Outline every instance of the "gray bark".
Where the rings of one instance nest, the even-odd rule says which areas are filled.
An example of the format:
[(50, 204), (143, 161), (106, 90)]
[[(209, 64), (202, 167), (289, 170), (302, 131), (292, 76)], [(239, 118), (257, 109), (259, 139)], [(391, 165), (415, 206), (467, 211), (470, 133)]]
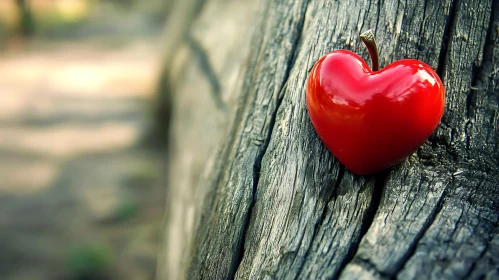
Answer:
[[(299, 0), (261, 1), (195, 0), (175, 2), (166, 33), (165, 79), (169, 81), (165, 94), (171, 105), (168, 150), (168, 188), (165, 241), (158, 267), (158, 277), (162, 279), (383, 279), (388, 278), (413, 279), (499, 278), (499, 148), (499, 24), (499, 2), (485, 0), (463, 1), (353, 1)], [(389, 170), (373, 176), (357, 176), (344, 169), (319, 140), (310, 122), (305, 105), (305, 86), (309, 71), (318, 58), (334, 49), (350, 49), (368, 59), (367, 52), (357, 34), (373, 28), (379, 46), (381, 66), (402, 58), (415, 58), (425, 62), (437, 70), (446, 88), (446, 111), (439, 127), (426, 143), (405, 161)]]

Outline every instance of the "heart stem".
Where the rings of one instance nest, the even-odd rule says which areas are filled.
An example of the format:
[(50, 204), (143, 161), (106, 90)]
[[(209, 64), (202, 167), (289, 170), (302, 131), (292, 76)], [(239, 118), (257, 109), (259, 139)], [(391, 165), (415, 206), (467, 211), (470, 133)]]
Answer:
[(367, 31), (361, 34), (360, 35), (361, 40), (363, 41), (367, 48), (371, 57), (372, 63), (372, 71), (374, 72), (379, 70), (379, 56), (377, 44), (376, 44), (373, 32), (371, 30), (367, 30)]

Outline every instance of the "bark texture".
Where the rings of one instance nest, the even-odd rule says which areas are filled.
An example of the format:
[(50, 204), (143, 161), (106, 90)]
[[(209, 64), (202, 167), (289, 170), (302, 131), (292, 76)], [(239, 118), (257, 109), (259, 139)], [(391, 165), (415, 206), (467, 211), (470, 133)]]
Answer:
[[(158, 276), (162, 279), (435, 279), (482, 278), (495, 279), (499, 278), (499, 107), (499, 2), (486, 0), (412, 1), (362, 1), (290, 0), (268, 1), (191, 0), (175, 2), (166, 33), (165, 81), (169, 82), (165, 94), (171, 109), (168, 150), (168, 202), (166, 216), (165, 244), (160, 258)], [(305, 86), (309, 71), (321, 56), (334, 49), (348, 49), (360, 54), (368, 61), (367, 51), (357, 35), (372, 28), (379, 46), (381, 67), (401, 58), (417, 58), (435, 68), (446, 86), (446, 110), (439, 128), (420, 149), (401, 164), (375, 176), (355, 176), (338, 163), (321, 142), (312, 127), (305, 107)]]

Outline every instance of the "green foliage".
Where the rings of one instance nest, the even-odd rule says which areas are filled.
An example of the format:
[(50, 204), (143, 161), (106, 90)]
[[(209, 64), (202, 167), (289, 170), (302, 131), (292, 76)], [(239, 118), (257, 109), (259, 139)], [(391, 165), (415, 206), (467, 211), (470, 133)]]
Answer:
[(80, 26), (86, 23), (87, 18), (75, 19), (70, 19), (66, 18), (61, 14), (56, 11), (52, 11), (47, 13), (35, 15), (35, 20), (37, 32), (41, 34), (54, 33), (68, 31)]
[(0, 49), (2, 48), (7, 38), (8, 32), (7, 25), (0, 20)]
[(33, 17), (25, 1), (18, 1), (20, 10), (20, 33), (25, 36), (29, 36), (33, 34), (35, 29), (35, 24), (33, 20)]
[(110, 251), (103, 244), (95, 244), (84, 243), (71, 246), (67, 253), (66, 264), (67, 268), (71, 275), (77, 279), (90, 279), (103, 277), (108, 271), (112, 263), (112, 256)]
[(127, 220), (131, 218), (137, 214), (139, 209), (139, 205), (136, 201), (132, 200), (122, 200), (117, 206), (114, 211), (111, 219), (114, 221), (123, 221)]

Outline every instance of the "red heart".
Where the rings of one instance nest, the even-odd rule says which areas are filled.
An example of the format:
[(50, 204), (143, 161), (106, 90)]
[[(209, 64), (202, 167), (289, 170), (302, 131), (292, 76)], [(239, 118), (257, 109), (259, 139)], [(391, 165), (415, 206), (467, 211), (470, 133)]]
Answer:
[(309, 115), (316, 132), (334, 156), (352, 172), (361, 175), (374, 173), (396, 164), (419, 148), (427, 139), (437, 126), (444, 112), (445, 93), (441, 80), (431, 67), (418, 60), (410, 59), (399, 60), (376, 72), (372, 72), (364, 60), (355, 53), (339, 49), (324, 56), (314, 65), (308, 80), (306, 98)]

